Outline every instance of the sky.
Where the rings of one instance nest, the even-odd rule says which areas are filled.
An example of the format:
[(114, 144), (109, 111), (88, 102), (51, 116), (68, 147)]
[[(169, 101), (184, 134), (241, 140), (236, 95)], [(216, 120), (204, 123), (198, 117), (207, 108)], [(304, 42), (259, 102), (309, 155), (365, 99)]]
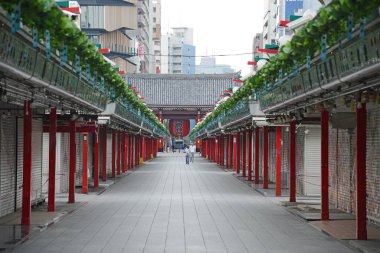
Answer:
[[(252, 53), (252, 46), (255, 33), (262, 32), (264, 13), (264, 0), (161, 0), (162, 7), (161, 16), (162, 34), (166, 34), (173, 27), (193, 27), (194, 46), (196, 46), (196, 55), (200, 56), (208, 55)], [(237, 56), (216, 57), (216, 64), (227, 64), (237, 71), (242, 71), (242, 75), (249, 74), (251, 67), (246, 63), (253, 59), (251, 54)], [(201, 58), (197, 58), (198, 65)]]

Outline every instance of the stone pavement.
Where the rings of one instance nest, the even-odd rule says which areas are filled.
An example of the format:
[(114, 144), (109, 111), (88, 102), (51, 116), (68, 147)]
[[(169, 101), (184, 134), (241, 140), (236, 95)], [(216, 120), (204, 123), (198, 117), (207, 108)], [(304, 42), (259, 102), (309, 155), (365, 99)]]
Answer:
[(293, 215), (255, 191), (225, 171), (197, 156), (194, 164), (186, 165), (184, 155), (177, 154), (165, 154), (133, 171), (102, 194), (91, 198), (87, 203), (45, 230), (17, 247), (14, 252), (95, 252), (126, 252), (130, 253), (139, 252), (234, 252), (238, 253), (249, 252), (308, 252), (323, 252), (346, 253), (352, 251), (340, 242), (318, 231), (302, 220)]

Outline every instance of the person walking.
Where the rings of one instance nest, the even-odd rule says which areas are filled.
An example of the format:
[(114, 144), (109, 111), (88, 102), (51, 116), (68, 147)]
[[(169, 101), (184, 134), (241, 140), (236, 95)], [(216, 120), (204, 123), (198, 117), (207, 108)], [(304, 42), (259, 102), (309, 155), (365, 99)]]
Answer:
[(193, 164), (194, 162), (194, 157), (196, 150), (196, 146), (192, 143), (189, 150), (190, 150), (190, 160)]
[(186, 164), (189, 164), (190, 152), (189, 148), (187, 145), (184, 151), (186, 155)]

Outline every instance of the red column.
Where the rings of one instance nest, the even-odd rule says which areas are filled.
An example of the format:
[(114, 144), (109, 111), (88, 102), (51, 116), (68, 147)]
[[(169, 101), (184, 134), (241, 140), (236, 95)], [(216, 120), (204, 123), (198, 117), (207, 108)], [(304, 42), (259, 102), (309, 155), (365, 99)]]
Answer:
[(112, 177), (115, 178), (116, 176), (116, 130), (112, 129)]
[(54, 212), (55, 210), (55, 185), (56, 163), (56, 142), (57, 122), (57, 118), (56, 107), (52, 107), (50, 113), (50, 117), (49, 121), (50, 125), (49, 132), (49, 175), (48, 196), (48, 212)]
[(366, 104), (362, 103), (360, 108), (357, 109), (357, 124), (356, 147), (356, 201), (356, 238), (359, 240), (367, 240), (366, 207), (366, 145)]
[(206, 159), (207, 159), (211, 158), (209, 156), (209, 141), (207, 138), (205, 142), (206, 155)]
[(221, 136), (220, 145), (220, 151), (221, 155), (220, 160), (220, 165), (223, 166), (224, 166), (224, 159), (225, 159), (224, 155), (225, 147), (224, 143), (225, 143), (224, 139), (224, 135)]
[(75, 203), (75, 183), (76, 163), (76, 125), (75, 121), (70, 121), (70, 159), (69, 178), (69, 193), (68, 202), (71, 203)]
[(240, 138), (240, 133), (237, 134), (236, 143), (236, 148), (237, 146), (236, 153), (236, 158), (237, 156), (236, 163), (236, 173), (239, 174), (240, 174), (240, 161), (241, 155)]
[(30, 225), (31, 205), (31, 187), (32, 157), (32, 118), (31, 101), (24, 101), (24, 116), (23, 129), (24, 133), (23, 140), (23, 181), (22, 204), (22, 214), (21, 225)]
[(229, 147), (230, 151), (229, 154), (230, 158), (229, 156), (230, 163), (229, 168), (233, 169), (234, 163), (234, 156), (233, 154), (234, 150), (233, 152), (234, 148), (234, 135), (230, 135), (229, 141), (230, 149)]
[(94, 135), (94, 185), (95, 191), (99, 186), (99, 135), (98, 128), (97, 128)]
[(227, 138), (225, 142), (226, 148), (226, 154), (225, 159), (226, 157), (226, 168), (229, 168), (229, 162), (230, 164), (229, 157), (229, 135), (226, 136)]
[(218, 165), (219, 163), (219, 139), (218, 141), (219, 137), (216, 137), (215, 140), (215, 161)]
[(88, 176), (87, 172), (88, 168), (88, 135), (87, 133), (83, 133), (83, 142), (82, 161), (82, 193), (88, 193)]
[(243, 136), (242, 141), (242, 176), (245, 177), (246, 177), (246, 153), (247, 155), (246, 150), (247, 152), (246, 145), (247, 144), (246, 137), (246, 131), (244, 131), (243, 130), (242, 135), (243, 133), (242, 138)]
[(255, 129), (255, 160), (254, 158), (255, 164), (255, 171), (254, 175), (255, 179), (255, 184), (259, 184), (259, 171), (260, 147), (260, 130), (257, 126)]
[(107, 125), (104, 125), (103, 128), (103, 134), (102, 151), (102, 181), (104, 181), (104, 183), (107, 179), (107, 170), (106, 166), (107, 162)]
[(282, 138), (282, 127), (278, 126), (276, 128), (276, 189), (275, 196), (281, 196), (281, 160), (282, 150), (281, 146)]
[(117, 175), (120, 175), (121, 171), (121, 133), (119, 130), (117, 133), (117, 161), (116, 160), (117, 165), (116, 167), (117, 171)]
[(140, 148), (140, 136), (136, 136), (135, 139), (135, 164), (136, 166), (139, 165)]
[(134, 136), (130, 136), (129, 149), (129, 169), (132, 169), (134, 167), (133, 164), (133, 155), (134, 147), (133, 149), (134, 145), (133, 147), (134, 143)]
[(296, 134), (295, 130), (296, 126), (296, 122), (291, 120), (290, 125), (290, 152), (290, 173), (289, 178), (290, 176), (290, 182), (289, 187), (290, 197), (289, 201), (292, 202), (296, 202)]
[(124, 151), (124, 171), (125, 173), (128, 169), (128, 152), (129, 144), (128, 140), (129, 140), (128, 136), (125, 132), (124, 139), (124, 144), (125, 142)]
[(247, 179), (248, 181), (252, 181), (252, 131), (250, 128), (248, 131), (248, 172)]
[(329, 115), (328, 111), (322, 111), (321, 114), (321, 186), (321, 219), (324, 220), (329, 220), (329, 212), (328, 179), (328, 159), (329, 131), (328, 120), (329, 122)]
[(236, 172), (237, 170), (237, 142), (238, 136), (237, 134), (233, 134), (233, 171)]
[(263, 129), (264, 148), (263, 153), (263, 189), (268, 189), (268, 128), (266, 125)]
[(122, 146), (121, 151), (121, 165), (122, 163), (121, 168), (122, 172), (125, 173), (125, 151), (126, 147), (125, 136), (125, 132), (122, 132), (121, 135), (121, 140), (122, 138), (121, 142)]

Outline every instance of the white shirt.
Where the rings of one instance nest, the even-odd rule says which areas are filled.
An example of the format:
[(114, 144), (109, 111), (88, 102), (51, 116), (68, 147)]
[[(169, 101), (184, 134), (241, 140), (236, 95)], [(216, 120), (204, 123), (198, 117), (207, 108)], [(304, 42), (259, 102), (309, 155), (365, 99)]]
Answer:
[(196, 146), (195, 145), (191, 145), (190, 148), (190, 152), (195, 153), (196, 151)]
[(190, 152), (190, 151), (187, 147), (185, 150), (186, 155), (187, 154), (191, 153)]

